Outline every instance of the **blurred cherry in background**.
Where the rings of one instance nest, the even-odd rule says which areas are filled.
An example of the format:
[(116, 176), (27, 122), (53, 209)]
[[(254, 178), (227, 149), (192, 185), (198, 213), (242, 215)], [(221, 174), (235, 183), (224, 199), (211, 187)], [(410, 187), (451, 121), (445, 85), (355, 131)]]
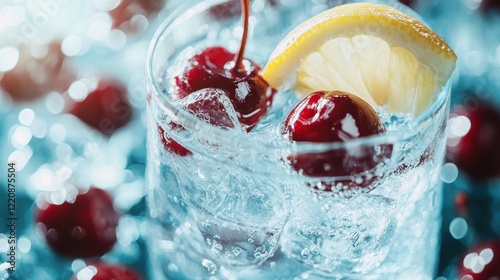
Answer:
[(164, 7), (166, 0), (123, 0), (117, 7), (108, 12), (111, 17), (113, 24), (112, 23), (113, 28), (117, 29), (121, 29), (127, 32), (134, 33), (140, 31), (146, 27), (147, 27), (147, 19), (155, 15)]
[(118, 224), (119, 215), (114, 208), (112, 198), (110, 194), (103, 190), (98, 188), (90, 188), (87, 192), (78, 194), (72, 202), (65, 201), (63, 204), (49, 203), (37, 211), (36, 216), (36, 220), (37, 226), (45, 237), (47, 243), (54, 251), (63, 256), (71, 258), (92, 258), (99, 257), (111, 250), (117, 240), (116, 235), (116, 228)]
[(476, 280), (487, 280), (500, 279), (500, 240), (483, 242), (472, 247), (465, 253), (458, 265), (459, 279)]
[(8, 46), (0, 49), (0, 59), (4, 60), (0, 64), (0, 86), (6, 94), (10, 96), (15, 102), (27, 102), (35, 100), (53, 91), (61, 93), (67, 90), (74, 78), (75, 74), (68, 64), (68, 60), (61, 50), (61, 43), (58, 41), (52, 41), (48, 43), (40, 45), (26, 45)]
[(132, 109), (127, 97), (127, 90), (119, 81), (108, 78), (102, 78), (99, 82), (97, 88), (91, 92), (89, 94), (85, 99), (79, 102), (75, 103), (69, 112), (91, 127), (99, 131), (105, 135), (110, 135), (120, 128), (129, 123), (132, 118)]
[(98, 262), (87, 266), (81, 270), (75, 275), (70, 279), (73, 280), (85, 279), (98, 280), (139, 280), (143, 279), (136, 271), (128, 267), (122, 265), (105, 263), (103, 262)]
[(450, 137), (447, 144), (448, 150), (447, 156), (449, 160), (453, 162), (462, 170), (472, 177), (476, 179), (482, 180), (500, 177), (500, 110), (489, 102), (478, 99), (472, 104), (458, 104), (452, 111), (450, 115)]

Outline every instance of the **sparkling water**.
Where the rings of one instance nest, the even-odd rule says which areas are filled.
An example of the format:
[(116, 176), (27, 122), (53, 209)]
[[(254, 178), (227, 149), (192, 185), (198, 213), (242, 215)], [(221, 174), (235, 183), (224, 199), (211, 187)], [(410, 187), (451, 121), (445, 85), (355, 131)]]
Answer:
[[(204, 47), (222, 44), (234, 53), (240, 42), (239, 16), (216, 20), (205, 10), (211, 4), (224, 1), (205, 1), (181, 16), (174, 14), (159, 36), (151, 57), (148, 114), (148, 157), (149, 211), (153, 222), (149, 242), (154, 279), (391, 279), (431, 279), (435, 270), (441, 202), (440, 170), (444, 153), (444, 130), (447, 119), (450, 83), (442, 90), (432, 108), (416, 119), (400, 114), (390, 114), (383, 108), (376, 108), (387, 128), (387, 134), (348, 144), (294, 145), (281, 135), (281, 127), (287, 115), (299, 100), (292, 92), (277, 92), (272, 107), (265, 118), (249, 133), (245, 133), (238, 124), (235, 111), (225, 96), (216, 93), (216, 89), (202, 90), (179, 102), (169, 101), (169, 78), (182, 70), (182, 62)], [(314, 154), (332, 150), (347, 149), (362, 151), (391, 147), (391, 155), (375, 168), (353, 178), (355, 182), (370, 180), (370, 187), (350, 189), (345, 182), (346, 178), (310, 178), (292, 170), (285, 161), (288, 155), (301, 152)], [(275, 9), (266, 1), (254, 1), (250, 43), (247, 57), (263, 65), (279, 40), (292, 28), (310, 16), (328, 7), (332, 3), (317, 3), (306, 9), (284, 1)], [(187, 101), (216, 103), (223, 107), (224, 114), (216, 116), (209, 112), (197, 112), (194, 117), (186, 112)], [(190, 152), (187, 157), (166, 150), (162, 137), (174, 140)], [(211, 119), (217, 119), (227, 124), (225, 129), (210, 125)], [(328, 185), (335, 185), (335, 191), (321, 191)]]

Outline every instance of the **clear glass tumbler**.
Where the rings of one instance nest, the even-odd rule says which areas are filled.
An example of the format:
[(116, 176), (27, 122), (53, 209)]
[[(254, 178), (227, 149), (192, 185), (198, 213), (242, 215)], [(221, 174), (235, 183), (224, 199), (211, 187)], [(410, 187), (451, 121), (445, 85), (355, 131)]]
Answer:
[[(234, 52), (239, 46), (241, 28), (238, 1), (218, 0), (204, 0), (199, 3), (185, 5), (172, 14), (157, 31), (152, 43), (148, 59), (148, 106), (147, 110), (148, 142), (147, 182), (149, 187), (148, 206), (152, 224), (149, 242), (152, 279), (431, 279), (434, 273), (438, 252), (442, 193), (439, 177), (445, 149), (445, 129), (449, 110), (450, 82), (436, 95), (435, 102), (419, 117), (406, 121), (400, 116), (387, 114), (383, 119), (390, 129), (384, 134), (363, 138), (347, 143), (312, 144), (308, 143), (291, 143), (280, 135), (280, 124), (299, 99), (289, 92), (278, 92), (268, 115), (249, 134), (240, 129), (226, 129), (211, 125), (186, 110), (181, 101), (170, 99), (169, 80), (181, 61), (203, 47), (221, 45)], [(246, 56), (263, 65), (278, 42), (297, 24), (329, 6), (315, 1), (307, 1), (300, 5), (264, 0), (254, 0), (252, 4), (251, 30)], [(339, 176), (311, 177), (290, 168), (294, 161), (308, 160), (323, 164), (320, 159), (332, 154), (342, 157), (345, 162), (362, 161), (366, 169)], [(229, 120), (236, 119), (227, 108)], [(332, 168), (326, 164), (322, 168)]]

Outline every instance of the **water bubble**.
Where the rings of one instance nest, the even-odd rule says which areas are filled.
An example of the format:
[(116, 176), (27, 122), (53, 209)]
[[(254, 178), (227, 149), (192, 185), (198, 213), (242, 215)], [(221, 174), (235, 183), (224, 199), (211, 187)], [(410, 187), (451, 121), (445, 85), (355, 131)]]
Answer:
[(302, 248), (300, 255), (301, 253), (301, 256), (305, 258), (309, 256), (310, 252), (308, 248), (304, 248), (303, 250)]
[(257, 259), (261, 258), (265, 258), (269, 255), (265, 248), (263, 247), (256, 247), (254, 253), (254, 257)]
[(215, 242), (214, 241), (213, 248), (218, 251), (222, 251), (223, 249), (223, 245), (221, 243)]
[(244, 250), (239, 247), (233, 247), (232, 251), (235, 256), (239, 256)]
[(203, 267), (205, 267), (209, 273), (213, 275), (214, 274), (217, 272), (217, 268), (216, 264), (212, 261), (207, 259), (203, 259), (202, 262)]

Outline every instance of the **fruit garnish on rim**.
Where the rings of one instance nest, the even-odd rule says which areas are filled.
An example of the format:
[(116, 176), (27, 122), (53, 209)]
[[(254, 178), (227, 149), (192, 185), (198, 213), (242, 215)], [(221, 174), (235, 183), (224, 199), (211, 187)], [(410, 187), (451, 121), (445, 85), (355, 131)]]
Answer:
[[(356, 139), (385, 133), (386, 129), (383, 122), (373, 107), (378, 107), (381, 111), (412, 116), (418, 116), (434, 102), (437, 95), (448, 80), (455, 66), (456, 56), (441, 38), (420, 22), (390, 7), (366, 3), (358, 3), (338, 6), (309, 19), (290, 32), (277, 46), (264, 70), (264, 77), (272, 86), (281, 90), (290, 90), (305, 98), (289, 112), (281, 132), (292, 141), (321, 143), (350, 142)], [(316, 153), (300, 153), (289, 155), (288, 159), (291, 167), (301, 174), (312, 177), (345, 177), (336, 179), (332, 183), (324, 182), (324, 190), (333, 191), (332, 185), (342, 184), (339, 189), (362, 187), (371, 190), (373, 181), (378, 175), (372, 174), (380, 164), (391, 157), (393, 146), (388, 143), (342, 148)]]
[(373, 106), (386, 106), (390, 112), (407, 113), (418, 116), (435, 101), (437, 94), (449, 79), (455, 67), (456, 55), (441, 37), (417, 20), (399, 11), (387, 6), (368, 3), (356, 3), (338, 6), (315, 16), (292, 30), (276, 47), (263, 71), (263, 77), (273, 87), (280, 90), (291, 90), (304, 97), (312, 92), (320, 90), (341, 90), (357, 95)]

